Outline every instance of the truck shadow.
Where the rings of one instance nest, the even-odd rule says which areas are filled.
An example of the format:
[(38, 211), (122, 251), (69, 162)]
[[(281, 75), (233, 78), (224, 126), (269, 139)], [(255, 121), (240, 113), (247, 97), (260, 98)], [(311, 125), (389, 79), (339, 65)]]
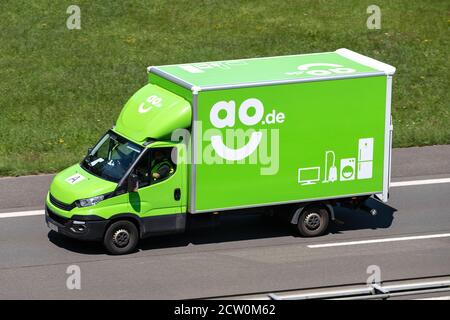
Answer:
[[(148, 250), (181, 247), (192, 245), (212, 244), (274, 238), (298, 238), (295, 232), (283, 219), (275, 217), (266, 217), (260, 214), (225, 214), (211, 215), (206, 214), (197, 216), (190, 221), (189, 230), (182, 234), (152, 237), (141, 241), (138, 250), (144, 251)], [(371, 230), (389, 228), (393, 223), (395, 209), (385, 204), (369, 199), (368, 205), (379, 213), (374, 217), (366, 212), (335, 207), (335, 217), (339, 220), (344, 222), (343, 224), (330, 222), (329, 234), (340, 234), (355, 230)], [(83, 242), (67, 238), (50, 231), (48, 235), (49, 240), (57, 246), (74, 252), (86, 254), (105, 254), (105, 251), (100, 243)]]
[[(234, 214), (225, 214), (217, 216), (199, 218), (191, 227), (187, 233), (181, 235), (169, 236), (164, 236), (147, 239), (141, 242), (140, 249), (147, 250), (181, 246), (186, 246), (190, 244), (196, 245), (244, 241), (249, 240), (276, 238), (301, 238), (296, 232), (292, 225), (287, 224), (285, 220), (277, 217), (265, 217), (260, 214), (246, 214), (238, 215)], [(396, 209), (374, 200), (369, 200), (367, 204), (372, 208), (377, 209), (377, 215), (373, 216), (365, 211), (334, 207), (336, 219), (345, 222), (342, 224), (330, 221), (328, 234), (340, 234), (354, 230), (372, 230), (389, 228), (393, 222)]]
[(377, 210), (377, 215), (373, 216), (366, 212), (365, 211), (348, 209), (339, 207), (334, 207), (335, 215), (336, 219), (344, 222), (343, 224), (335, 223), (331, 223), (329, 227), (329, 233), (336, 234), (344, 233), (351, 230), (382, 229), (388, 228), (391, 226), (394, 219), (394, 214), (397, 210), (390, 206), (372, 199), (369, 199), (366, 203), (369, 207)]
[(105, 250), (100, 243), (96, 242), (86, 241), (81, 241), (69, 238), (59, 234), (51, 230), (49, 231), (47, 236), (50, 242), (59, 247), (67, 250), (72, 252), (91, 255), (105, 254)]

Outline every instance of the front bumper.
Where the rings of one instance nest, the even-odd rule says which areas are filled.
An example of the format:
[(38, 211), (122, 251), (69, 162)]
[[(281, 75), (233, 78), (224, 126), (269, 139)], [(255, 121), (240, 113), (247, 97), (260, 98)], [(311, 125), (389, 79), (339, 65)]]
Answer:
[(98, 241), (103, 239), (104, 233), (108, 223), (108, 220), (103, 219), (90, 216), (82, 217), (84, 216), (77, 216), (76, 219), (71, 219), (61, 216), (54, 212), (46, 205), (45, 212), (45, 218), (46, 224), (50, 227), (49, 222), (57, 228), (51, 228), (54, 231), (71, 238), (90, 241)]

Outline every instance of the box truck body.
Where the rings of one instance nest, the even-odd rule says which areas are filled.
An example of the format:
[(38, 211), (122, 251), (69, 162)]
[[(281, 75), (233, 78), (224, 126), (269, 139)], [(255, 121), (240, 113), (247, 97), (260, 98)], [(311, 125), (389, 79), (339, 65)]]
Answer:
[[(137, 219), (153, 218), (143, 229), (157, 231), (162, 216), (170, 219), (162, 224), (167, 229), (177, 231), (184, 229), (186, 215), (200, 213), (294, 204), (323, 203), (331, 215), (331, 204), (342, 199), (365, 199), (371, 195), (387, 202), (389, 188), (392, 129), (391, 120), (391, 94), (393, 67), (346, 49), (340, 49), (334, 52), (276, 57), (148, 67), (149, 83), (134, 94), (125, 105), (111, 133), (135, 145), (137, 163), (146, 149), (173, 147), (174, 168), (172, 176), (165, 181), (133, 190), (125, 190), (136, 164), (131, 164), (117, 180), (105, 189), (97, 188), (93, 193), (109, 191), (113, 195), (89, 208), (88, 213), (98, 215), (107, 220), (125, 214)], [(87, 209), (76, 205), (76, 196), (68, 195), (67, 184), (57, 181), (51, 186), (47, 202), (48, 208), (69, 219), (85, 215)], [(73, 177), (74, 173), (90, 177), (89, 165), (81, 165), (61, 174), (61, 181)], [(69, 212), (62, 212), (54, 204), (58, 202), (75, 204)], [(296, 218), (290, 221), (297, 222), (302, 210), (296, 210)], [(113, 207), (107, 202), (115, 198)]]
[[(172, 91), (189, 90), (184, 96), (191, 103), (193, 116), (192, 137), (193, 164), (190, 170), (190, 188), (189, 211), (198, 212), (300, 201), (379, 193), (386, 202), (389, 182), (391, 139), (391, 114), (390, 105), (393, 68), (345, 49), (341, 49), (336, 52), (315, 54), (157, 67), (148, 69), (150, 82)], [(232, 152), (228, 156), (219, 151), (221, 142), (226, 147), (233, 149), (245, 148), (251, 139), (252, 129), (256, 138), (260, 132), (262, 147), (240, 160), (234, 160)], [(230, 121), (221, 122), (219, 129), (211, 120), (213, 107), (220, 103)], [(255, 108), (251, 103), (256, 103), (262, 112), (247, 124), (240, 119)], [(245, 141), (238, 141), (240, 136), (245, 135)], [(327, 179), (331, 169), (333, 179)], [(220, 136), (217, 141), (210, 138)], [(206, 159), (212, 152), (211, 159)]]

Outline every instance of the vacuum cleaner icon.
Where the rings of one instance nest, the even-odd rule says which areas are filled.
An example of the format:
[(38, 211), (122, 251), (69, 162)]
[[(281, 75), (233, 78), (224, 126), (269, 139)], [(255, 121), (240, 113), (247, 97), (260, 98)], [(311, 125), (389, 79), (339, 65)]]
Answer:
[[(323, 183), (333, 182), (337, 180), (337, 169), (335, 165), (336, 156), (335, 155), (334, 151), (325, 151), (325, 169), (324, 173), (325, 177), (324, 178)], [(332, 161), (331, 162), (331, 166), (329, 166), (329, 160), (331, 154)]]

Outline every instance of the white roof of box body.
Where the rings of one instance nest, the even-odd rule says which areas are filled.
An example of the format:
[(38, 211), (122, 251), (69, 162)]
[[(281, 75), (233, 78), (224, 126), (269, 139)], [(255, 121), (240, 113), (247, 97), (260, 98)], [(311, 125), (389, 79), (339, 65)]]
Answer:
[(362, 77), (380, 75), (393, 75), (396, 69), (392, 66), (347, 49), (342, 48), (332, 52), (258, 58), (234, 60), (168, 65), (148, 68), (149, 72), (157, 74), (190, 89), (199, 90), (214, 89), (222, 87), (246, 86), (276, 83), (303, 82), (343, 78)]

